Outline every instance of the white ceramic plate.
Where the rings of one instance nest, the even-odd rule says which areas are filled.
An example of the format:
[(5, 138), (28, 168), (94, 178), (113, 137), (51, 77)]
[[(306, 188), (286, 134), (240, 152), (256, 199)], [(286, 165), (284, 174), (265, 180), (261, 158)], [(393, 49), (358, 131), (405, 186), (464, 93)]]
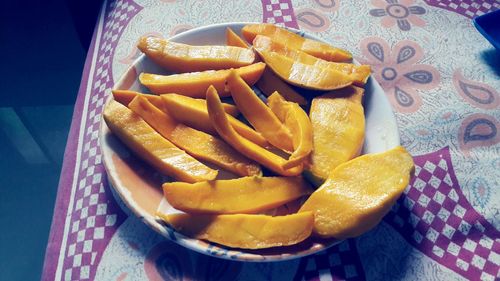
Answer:
[[(170, 212), (174, 211), (163, 198), (161, 184), (165, 179), (135, 157), (112, 135), (104, 121), (101, 121), (100, 140), (104, 164), (111, 184), (115, 192), (119, 196), (118, 200), (124, 202), (126, 207), (153, 229), (167, 238), (172, 240), (181, 245), (198, 252), (218, 257), (236, 260), (249, 261), (280, 261), (299, 257), (315, 253), (337, 243), (335, 240), (309, 239), (295, 246), (281, 247), (264, 250), (250, 250), (232, 249), (196, 239), (187, 237), (166, 226), (155, 218), (155, 213), (158, 208), (164, 209)], [(390, 105), (381, 86), (371, 77), (365, 87), (365, 95), (366, 137), (363, 153), (371, 153), (385, 151), (399, 144), (399, 137), (395, 118)], [(225, 32), (227, 27), (232, 28), (235, 32), (240, 33), (242, 27), (248, 23), (225, 23), (196, 28), (169, 38), (173, 41), (195, 45), (226, 45)], [(161, 74), (166, 72), (142, 55), (132, 65), (115, 85), (114, 89), (127, 89), (144, 92), (148, 92), (138, 81), (138, 75), (142, 72), (157, 73)], [(326, 42), (319, 38), (303, 32), (293, 30), (304, 37)], [(113, 98), (111, 94), (107, 102)]]

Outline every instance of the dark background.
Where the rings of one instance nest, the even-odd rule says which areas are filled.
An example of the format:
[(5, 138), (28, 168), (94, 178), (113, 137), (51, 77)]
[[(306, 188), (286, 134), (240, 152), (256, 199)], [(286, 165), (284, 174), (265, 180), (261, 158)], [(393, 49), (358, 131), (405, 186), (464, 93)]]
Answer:
[(0, 218), (0, 280), (40, 280), (41, 273), (52, 217), (65, 147), (87, 50), (93, 31), (101, 1), (29, 0), (25, 1), (0, 1), (0, 8)]

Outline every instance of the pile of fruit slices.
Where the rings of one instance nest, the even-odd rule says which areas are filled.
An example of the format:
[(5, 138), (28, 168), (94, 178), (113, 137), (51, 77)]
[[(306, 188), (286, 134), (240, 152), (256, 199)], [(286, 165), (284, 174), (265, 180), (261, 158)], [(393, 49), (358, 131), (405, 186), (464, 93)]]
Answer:
[[(359, 156), (364, 140), (365, 122), (362, 101), (365, 84), (370, 74), (370, 66), (352, 64), (349, 52), (301, 36), (270, 24), (253, 24), (243, 27), (242, 34), (252, 47), (231, 30), (227, 30), (227, 46), (192, 46), (152, 37), (141, 37), (137, 47), (151, 60), (175, 74), (165, 75), (142, 73), (138, 80), (153, 93), (146, 94), (125, 90), (113, 90), (114, 99), (104, 109), (104, 120), (110, 129), (125, 145), (159, 172), (178, 180), (163, 184), (164, 197), (175, 208), (185, 213), (177, 214), (157, 213), (158, 217), (182, 234), (235, 248), (256, 249), (298, 244), (310, 236), (341, 239), (360, 235), (378, 224), (407, 186), (414, 167), (412, 157), (401, 146), (382, 153)], [(210, 167), (207, 163), (234, 174), (233, 179), (217, 179), (218, 171)], [(270, 210), (293, 204), (297, 207), (270, 215)], [(267, 104), (255, 94), (251, 86), (256, 86), (267, 98)], [(231, 97), (235, 105), (222, 102), (221, 97)], [(307, 181), (318, 187), (315, 191)]]

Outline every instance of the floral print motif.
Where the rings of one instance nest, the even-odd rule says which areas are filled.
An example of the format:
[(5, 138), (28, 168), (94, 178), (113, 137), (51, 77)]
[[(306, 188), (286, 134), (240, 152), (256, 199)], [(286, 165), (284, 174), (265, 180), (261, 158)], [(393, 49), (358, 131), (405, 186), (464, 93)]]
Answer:
[(422, 103), (422, 99), (415, 89), (426, 90), (436, 87), (440, 80), (439, 72), (432, 66), (417, 63), (423, 58), (423, 53), (422, 49), (417, 43), (408, 40), (400, 41), (391, 49), (387, 42), (378, 37), (369, 37), (361, 41), (360, 45), (364, 58), (359, 58), (359, 61), (364, 64), (368, 64), (372, 66), (373, 75), (381, 85), (386, 92), (391, 103), (398, 112), (409, 113), (417, 111), (420, 107)]
[(417, 15), (421, 15), (426, 13), (425, 8), (418, 6), (412, 6), (415, 0), (372, 0), (372, 5), (376, 7), (376, 8), (369, 11), (370, 15), (377, 17), (382, 17), (381, 23), (384, 27), (388, 28), (393, 27), (397, 22), (397, 26), (403, 31), (409, 31), (411, 28), (411, 24), (415, 25), (420, 27), (425, 26), (425, 22)]

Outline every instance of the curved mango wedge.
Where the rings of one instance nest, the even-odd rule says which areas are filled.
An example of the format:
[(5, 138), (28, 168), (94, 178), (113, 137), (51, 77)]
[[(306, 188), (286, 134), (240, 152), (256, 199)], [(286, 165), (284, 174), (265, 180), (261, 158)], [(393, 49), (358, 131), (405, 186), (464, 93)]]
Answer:
[(352, 60), (352, 56), (348, 51), (330, 46), (330, 45), (306, 38), (287, 30), (276, 26), (272, 24), (253, 24), (243, 27), (242, 32), (243, 35), (248, 42), (252, 42), (257, 35), (263, 35), (271, 38), (279, 42), (285, 42), (291, 48), (299, 50), (319, 58), (329, 61), (343, 62)]
[(322, 237), (333, 237), (339, 239), (343, 239), (358, 236), (376, 226), (388, 212), (407, 186), (410, 179), (410, 175), (414, 168), (413, 159), (404, 148), (400, 146), (382, 153), (364, 155), (343, 164), (333, 170), (324, 184), (310, 196), (298, 212), (307, 211), (315, 212), (314, 233)]
[(243, 115), (255, 129), (258, 132), (272, 145), (285, 151), (293, 151), (292, 137), (289, 130), (285, 127), (272, 111), (266, 105), (253, 91), (236, 72), (237, 71), (232, 70), (228, 77), (227, 83), (231, 93), (231, 95), (238, 108)]
[(273, 73), (273, 71), (268, 68), (266, 68), (263, 73), (260, 79), (257, 81), (256, 86), (267, 96), (269, 96), (276, 91), (280, 93), (285, 100), (298, 103), (300, 105), (307, 105), (308, 103), (306, 99), (285, 82)]
[[(174, 94), (161, 95), (161, 96), (170, 115), (179, 121), (189, 126), (210, 134), (217, 134), (217, 133), (209, 117), (206, 104), (202, 105), (200, 103), (190, 102), (189, 98)], [(229, 121), (233, 127), (240, 135), (263, 147), (267, 147), (269, 144), (262, 135), (232, 116), (228, 116)]]
[(257, 50), (257, 51), (268, 67), (272, 69), (274, 73), (287, 82), (296, 86), (308, 89), (317, 90), (331, 90), (343, 88), (351, 85), (353, 81), (351, 77), (339, 71), (319, 67), (301, 63), (275, 52), (270, 52), (262, 50)]
[(359, 155), (363, 146), (365, 131), (365, 123), (364, 110), (362, 104), (362, 100), (364, 89), (352, 86), (341, 90), (328, 93), (317, 97), (312, 100), (311, 108), (309, 114), (313, 129), (313, 151), (311, 154), (311, 165), (309, 171), (312, 175), (312, 180), (317, 183), (320, 183), (326, 179), (331, 171), (339, 165)]
[(253, 41), (253, 45), (256, 50), (275, 52), (290, 58), (295, 61), (306, 64), (329, 69), (341, 72), (349, 76), (353, 79), (353, 83), (360, 86), (364, 85), (369, 77), (371, 72), (371, 69), (369, 65), (357, 65), (350, 63), (342, 63), (332, 62), (317, 58), (306, 53), (295, 49), (289, 48), (285, 43), (279, 42), (265, 36), (257, 35)]
[(219, 180), (202, 182), (193, 184), (178, 182), (171, 182), (163, 184), (163, 189), (165, 197), (170, 204), (177, 209), (189, 213), (220, 214), (251, 213), (255, 213), (275, 208), (292, 201), (302, 196), (312, 193), (311, 187), (300, 177), (258, 177), (254, 176), (228, 180)]
[(278, 216), (274, 217), (265, 215), (251, 214), (209, 215), (191, 214), (169, 214), (158, 213), (157, 215), (176, 230), (183, 234), (193, 238), (206, 240), (230, 247), (248, 249), (258, 249), (297, 244), (310, 236), (314, 219), (311, 211), (284, 216)]
[(207, 91), (207, 104), (209, 116), (215, 128), (220, 136), (235, 149), (249, 158), (277, 173), (284, 176), (295, 176), (300, 174), (303, 169), (303, 165), (286, 170), (282, 168), (286, 161), (285, 159), (259, 146), (237, 133), (230, 122), (229, 122), (227, 114), (223, 111), (220, 99), (214, 88), (210, 87)]
[[(230, 95), (229, 91), (225, 89), (225, 82), (229, 74), (229, 70), (211, 70), (207, 71), (169, 75), (159, 75), (155, 74), (141, 73), (139, 77), (140, 82), (145, 86), (153, 93), (158, 94), (175, 93), (196, 98), (204, 98), (208, 87), (212, 84), (222, 96), (228, 96)], [(248, 85), (252, 85), (256, 83), (262, 74), (265, 68), (265, 64), (261, 62), (235, 69)]]
[(244, 48), (248, 48), (249, 46), (242, 38), (235, 33), (232, 29), (228, 27), (226, 30), (226, 44), (229, 46), (239, 47)]
[(260, 167), (236, 151), (231, 147), (221, 140), (209, 134), (202, 132), (179, 123), (167, 114), (156, 107), (143, 96), (137, 96), (129, 105), (130, 109), (140, 116), (161, 135), (186, 152), (197, 159), (206, 161), (214, 164), (226, 170), (241, 176), (258, 175), (262, 174)]
[(255, 55), (253, 51), (247, 48), (243, 48), (230, 46), (194, 46), (180, 43), (176, 43), (168, 40), (155, 37), (141, 37), (137, 47), (149, 58), (159, 65), (170, 71), (179, 72), (189, 72), (235, 68), (252, 64), (255, 59)]
[(313, 131), (311, 123), (307, 114), (297, 103), (287, 102), (277, 91), (268, 98), (268, 104), (271, 109), (285, 124), (292, 134), (293, 146), (294, 150), (287, 161), (283, 166), (284, 169), (288, 169), (296, 166), (302, 164), (310, 154), (313, 148)]
[(137, 155), (148, 163), (155, 167), (158, 171), (166, 175), (171, 176), (181, 181), (192, 182), (212, 180), (217, 176), (218, 171), (211, 169), (178, 148), (173, 144), (158, 133), (150, 126), (138, 115), (123, 105), (113, 100), (105, 106), (103, 117), (110, 130), (114, 134), (121, 140)]

